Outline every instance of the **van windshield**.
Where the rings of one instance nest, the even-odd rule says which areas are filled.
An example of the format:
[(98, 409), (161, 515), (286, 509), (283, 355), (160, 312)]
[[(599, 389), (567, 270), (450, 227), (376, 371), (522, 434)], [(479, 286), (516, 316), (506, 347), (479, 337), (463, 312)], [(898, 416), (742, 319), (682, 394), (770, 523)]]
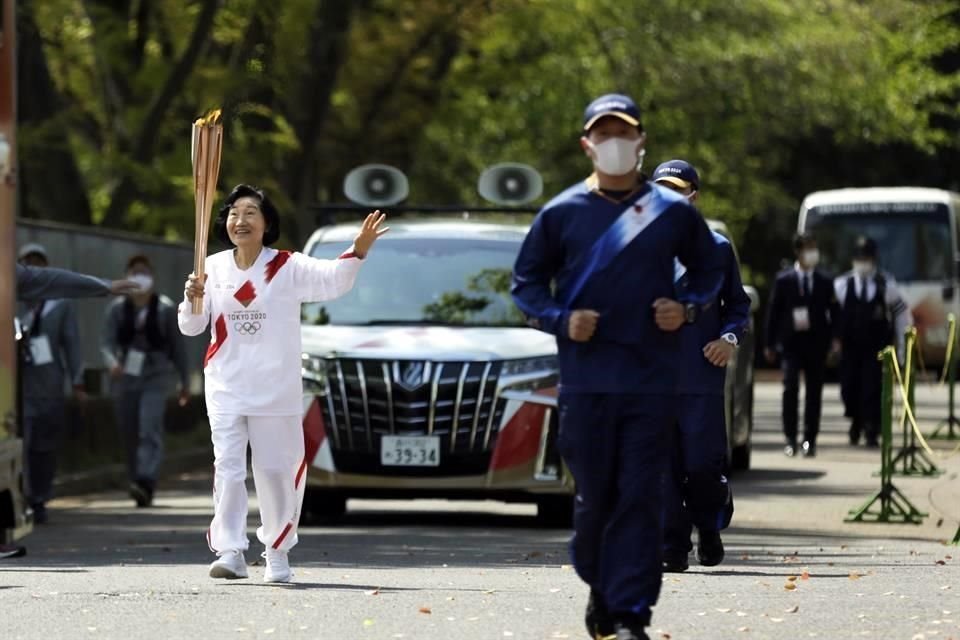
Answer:
[(805, 228), (814, 233), (820, 249), (823, 268), (836, 275), (851, 269), (852, 251), (857, 237), (863, 235), (871, 238), (878, 244), (880, 268), (892, 273), (898, 282), (933, 281), (942, 282), (954, 278), (949, 211), (946, 205), (937, 203), (891, 204), (864, 203), (864, 204), (813, 207), (807, 213)]
[[(302, 322), (309, 324), (366, 325), (407, 324), (485, 326), (525, 326), (525, 319), (513, 303), (509, 292), (513, 264), (519, 251), (521, 240), (461, 238), (392, 238), (388, 236), (378, 241), (362, 270), (356, 286), (343, 297), (328, 302), (307, 304), (302, 307)], [(343, 243), (319, 243), (311, 251), (312, 257), (325, 258), (335, 256), (343, 247)]]

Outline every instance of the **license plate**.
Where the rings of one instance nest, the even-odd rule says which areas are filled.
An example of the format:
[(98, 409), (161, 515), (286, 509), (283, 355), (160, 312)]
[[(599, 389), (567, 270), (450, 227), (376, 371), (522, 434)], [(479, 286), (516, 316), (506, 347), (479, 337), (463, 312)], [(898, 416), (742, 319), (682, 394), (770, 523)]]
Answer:
[(383, 436), (381, 440), (381, 465), (386, 466), (420, 466), (427, 467), (439, 465), (440, 455), (439, 436)]

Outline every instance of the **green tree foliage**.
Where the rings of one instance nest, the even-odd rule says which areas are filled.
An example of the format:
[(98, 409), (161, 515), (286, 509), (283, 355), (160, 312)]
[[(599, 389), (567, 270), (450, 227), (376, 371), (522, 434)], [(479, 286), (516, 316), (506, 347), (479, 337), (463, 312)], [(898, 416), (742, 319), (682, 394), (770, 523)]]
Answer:
[(181, 3), (152, 0), (20, 0), (21, 129), (25, 215), (105, 224), (189, 239), (193, 214), (189, 143), (190, 122), (210, 108), (222, 105), (227, 115), (221, 189), (249, 180), (268, 188), (286, 213), (284, 242), (300, 246), (314, 226), (309, 204), (341, 200), (340, 183), (349, 168), (369, 161), (395, 164), (411, 176), (411, 202), (477, 203), (476, 180), (482, 168), (499, 161), (529, 162), (544, 173), (547, 197), (590, 172), (577, 143), (582, 108), (593, 96), (613, 90), (631, 93), (641, 105), (648, 134), (647, 168), (672, 157), (685, 157), (700, 167), (704, 183), (700, 204), (707, 215), (728, 222), (747, 264), (767, 272), (786, 245), (802, 193), (817, 188), (912, 181), (957, 188), (958, 178), (945, 171), (910, 174), (915, 167), (940, 167), (944, 158), (957, 158), (957, 67), (960, 3), (956, 0), (694, 0), (681, 3), (605, 0), (276, 0), (189, 0)]

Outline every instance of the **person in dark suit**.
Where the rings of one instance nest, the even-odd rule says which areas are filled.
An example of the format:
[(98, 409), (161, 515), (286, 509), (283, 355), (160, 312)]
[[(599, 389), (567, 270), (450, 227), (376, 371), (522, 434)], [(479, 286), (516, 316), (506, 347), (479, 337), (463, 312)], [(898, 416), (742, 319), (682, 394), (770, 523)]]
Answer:
[(806, 389), (802, 451), (805, 457), (815, 457), (822, 402), (822, 390), (827, 359), (831, 349), (839, 349), (834, 326), (838, 313), (833, 283), (830, 278), (815, 269), (820, 259), (815, 237), (808, 234), (798, 234), (794, 239), (795, 265), (778, 273), (771, 295), (766, 322), (765, 341), (765, 356), (772, 364), (779, 355), (783, 374), (782, 422), (786, 442), (784, 453), (791, 458), (797, 453), (799, 379), (802, 370)]

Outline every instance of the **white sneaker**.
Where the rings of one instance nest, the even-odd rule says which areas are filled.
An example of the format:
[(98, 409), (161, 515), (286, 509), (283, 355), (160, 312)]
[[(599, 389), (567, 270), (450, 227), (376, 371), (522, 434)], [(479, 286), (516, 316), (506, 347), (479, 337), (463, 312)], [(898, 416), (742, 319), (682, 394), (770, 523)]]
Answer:
[(247, 566), (242, 552), (234, 550), (221, 553), (219, 558), (210, 565), (209, 575), (213, 578), (235, 579), (248, 578)]
[(289, 565), (288, 555), (287, 551), (282, 551), (269, 548), (262, 555), (266, 560), (266, 566), (264, 576), (264, 582), (283, 583), (291, 582), (293, 575)]

